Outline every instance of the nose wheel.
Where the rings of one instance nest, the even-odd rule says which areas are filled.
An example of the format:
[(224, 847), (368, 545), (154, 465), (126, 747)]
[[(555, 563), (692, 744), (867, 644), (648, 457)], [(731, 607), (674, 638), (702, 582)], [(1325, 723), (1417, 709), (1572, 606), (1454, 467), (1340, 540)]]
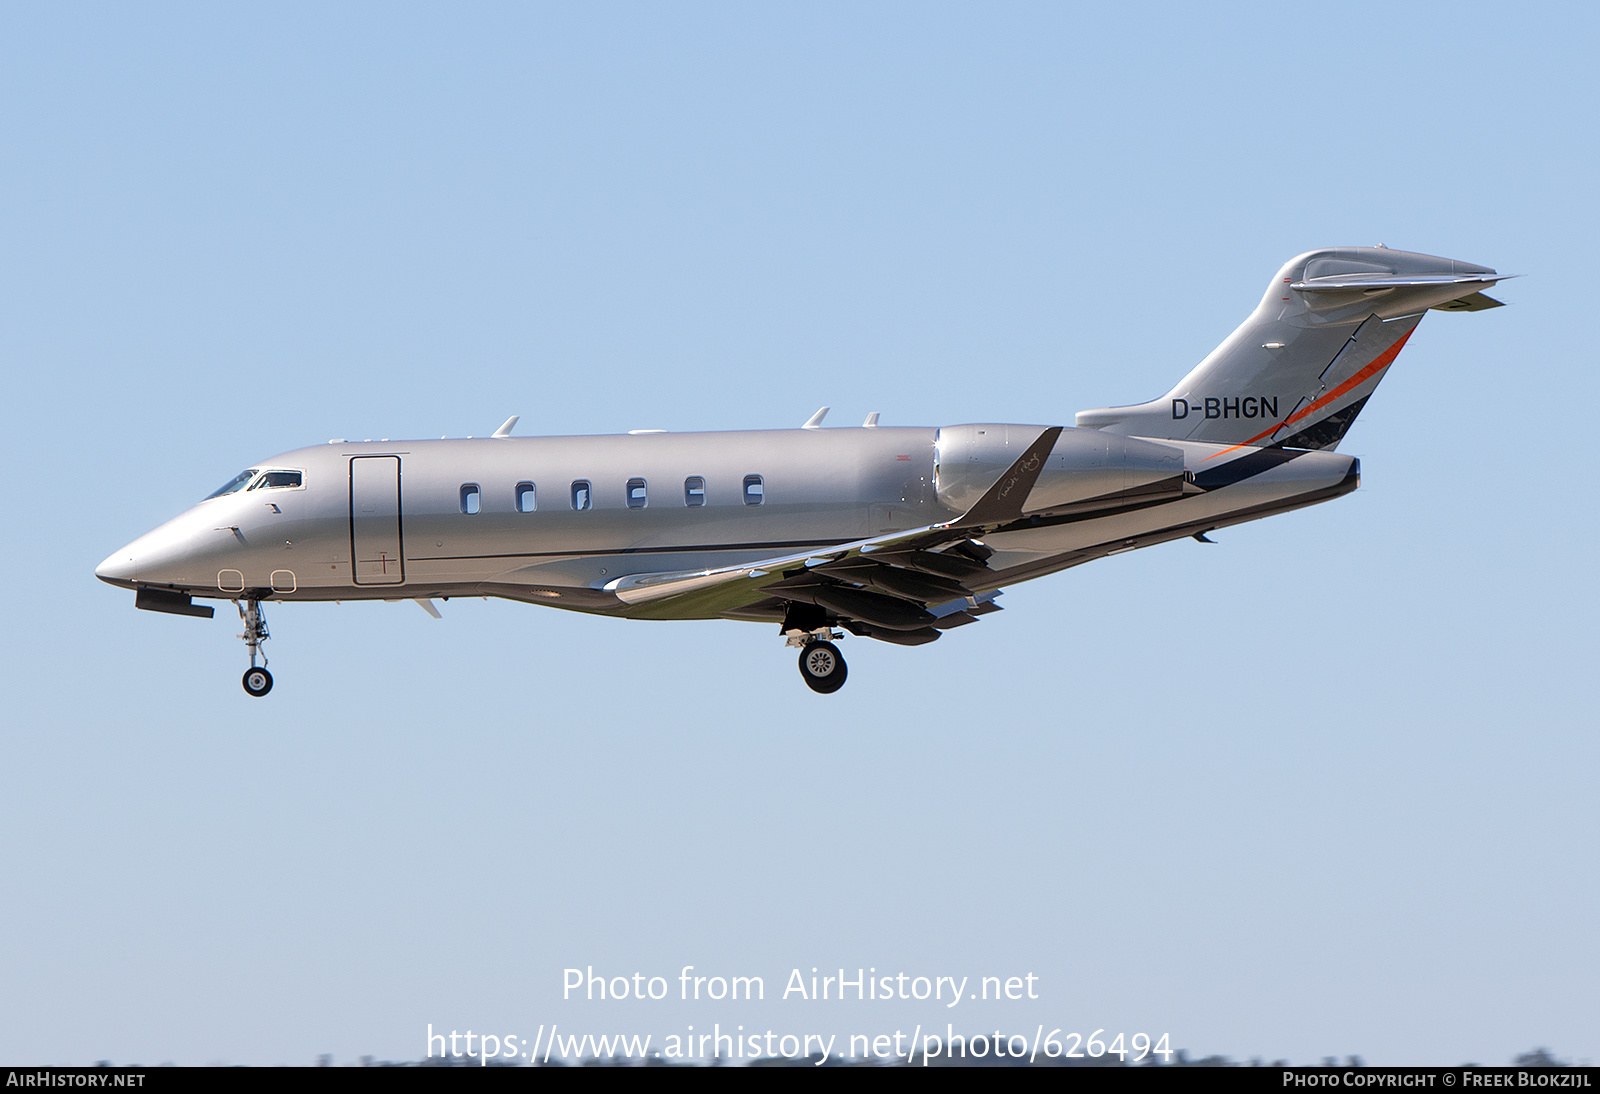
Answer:
[[(274, 679), (266, 667), (267, 660), (261, 646), (270, 636), (259, 601), (254, 598), (235, 602), (246, 630), (239, 637), (245, 641), (250, 653), (250, 667), (242, 678), (243, 689), (252, 697), (263, 697), (271, 691)], [(261, 664), (256, 665), (259, 657)]]
[(799, 658), (799, 669), (804, 680), (811, 689), (822, 694), (832, 694), (843, 686), (847, 677), (847, 666), (837, 647), (827, 641), (813, 641), (803, 646)]

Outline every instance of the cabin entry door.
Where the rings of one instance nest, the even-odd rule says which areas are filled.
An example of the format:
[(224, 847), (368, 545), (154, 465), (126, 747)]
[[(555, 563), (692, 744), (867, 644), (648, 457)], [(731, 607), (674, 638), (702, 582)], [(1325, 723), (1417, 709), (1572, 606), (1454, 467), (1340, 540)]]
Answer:
[(399, 456), (352, 457), (350, 464), (350, 524), (354, 583), (358, 585), (401, 584), (404, 580), (400, 478), (401, 461)]

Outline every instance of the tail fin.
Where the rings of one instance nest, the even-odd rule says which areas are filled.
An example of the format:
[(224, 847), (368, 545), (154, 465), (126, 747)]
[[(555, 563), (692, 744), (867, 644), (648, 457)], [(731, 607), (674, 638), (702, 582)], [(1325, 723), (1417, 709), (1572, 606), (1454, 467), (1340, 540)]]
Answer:
[(1335, 449), (1427, 310), (1480, 310), (1500, 304), (1480, 291), (1507, 276), (1482, 266), (1379, 247), (1317, 250), (1293, 258), (1280, 270), (1252, 315), (1164, 397), (1145, 404), (1078, 412), (1075, 424), (1123, 435), (1225, 444)]

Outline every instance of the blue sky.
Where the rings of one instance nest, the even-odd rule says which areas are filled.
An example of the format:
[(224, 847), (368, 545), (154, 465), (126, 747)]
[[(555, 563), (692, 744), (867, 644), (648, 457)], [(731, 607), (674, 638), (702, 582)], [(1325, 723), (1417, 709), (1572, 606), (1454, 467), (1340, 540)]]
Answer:
[[(422, 1055), (425, 1025), (528, 1035), (542, 1023), (665, 1035), (690, 1024), (874, 1033), (943, 1019), (920, 1004), (839, 1008), (562, 1002), (561, 969), (764, 975), (771, 994), (794, 967), (1040, 977), (1040, 997), (970, 1014), (978, 1027), (1169, 1032), (1174, 1048), (1307, 1062), (1353, 1052), (1383, 1063), (1498, 1063), (1539, 1043), (1573, 1059), (1600, 1059), (1593, 541), (1589, 464), (1596, 18), (1584, 5), (1318, 8), (889, 5), (294, 5), (12, 7), (0, 26), (0, 356), (6, 380), (4, 726), (0, 734), (0, 1060), (283, 1063)], [(1504, 310), (1427, 319), (1341, 449), (1363, 458), (1363, 489), (1329, 505), (1092, 565), (1009, 590), (1005, 612), (922, 650), (850, 641), (851, 683), (833, 698), (809, 694), (767, 626), (600, 620), (502, 602), (451, 601), (437, 622), (408, 604), (285, 605), (270, 612), (275, 693), (249, 701), (235, 624), (146, 614), (91, 575), (102, 557), (270, 454), (332, 437), (482, 435), (516, 412), (524, 434), (797, 426), (824, 403), (840, 422), (1070, 421), (1075, 410), (1156, 397), (1231, 331), (1284, 259), (1311, 247), (1381, 242), (1528, 275), (1501, 288)]]

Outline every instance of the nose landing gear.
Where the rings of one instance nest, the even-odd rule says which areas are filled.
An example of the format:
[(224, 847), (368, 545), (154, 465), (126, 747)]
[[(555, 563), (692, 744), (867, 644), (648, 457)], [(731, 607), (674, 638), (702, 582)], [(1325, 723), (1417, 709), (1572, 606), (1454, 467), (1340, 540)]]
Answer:
[[(273, 679), (266, 667), (267, 659), (260, 647), (270, 636), (258, 599), (251, 598), (242, 602), (234, 601), (245, 626), (245, 632), (238, 636), (245, 641), (250, 653), (250, 667), (243, 676), (242, 683), (244, 690), (253, 697), (262, 697), (272, 690)], [(258, 655), (262, 664), (257, 666)]]
[(263, 667), (253, 667), (245, 672), (242, 681), (244, 689), (248, 694), (254, 697), (263, 697), (271, 690), (274, 681), (269, 671)]

